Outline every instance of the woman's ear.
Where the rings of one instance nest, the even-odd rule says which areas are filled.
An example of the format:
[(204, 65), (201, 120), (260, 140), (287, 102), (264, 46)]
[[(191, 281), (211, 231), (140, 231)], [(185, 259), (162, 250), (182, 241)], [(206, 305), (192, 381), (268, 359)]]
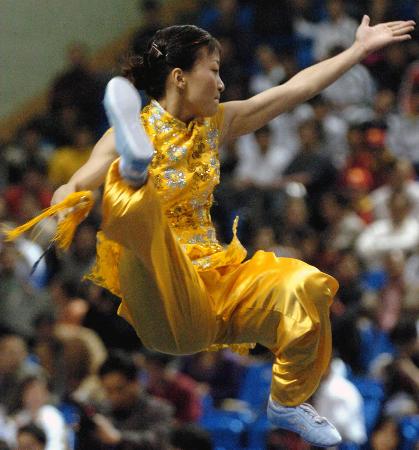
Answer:
[(176, 68), (172, 70), (171, 74), (171, 78), (175, 86), (181, 89), (183, 89), (184, 88), (186, 83), (185, 80), (184, 73), (181, 68)]

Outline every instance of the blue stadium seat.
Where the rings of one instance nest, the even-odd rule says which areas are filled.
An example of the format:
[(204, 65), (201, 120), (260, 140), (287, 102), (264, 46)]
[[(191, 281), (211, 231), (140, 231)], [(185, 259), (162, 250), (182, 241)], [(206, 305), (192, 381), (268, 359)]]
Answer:
[(246, 450), (266, 450), (266, 443), (268, 431), (271, 429), (271, 425), (267, 418), (266, 412), (260, 415), (255, 421), (249, 424), (246, 430), (247, 437), (246, 439), (247, 445)]
[(208, 394), (203, 400), (203, 415), (198, 423), (211, 434), (214, 445), (214, 450), (240, 450), (245, 448), (243, 443), (245, 436), (244, 434), (247, 424), (251, 422), (253, 418), (250, 410), (236, 411), (227, 411), (215, 408), (211, 398)]
[(68, 442), (69, 450), (74, 450), (76, 447), (76, 436), (74, 431), (79, 423), (80, 419), (79, 411), (74, 404), (70, 403), (62, 402), (57, 406), (62, 415), (67, 426), (68, 432)]
[(378, 420), (384, 398), (384, 389), (381, 383), (366, 377), (354, 376), (352, 375), (347, 378), (356, 386), (364, 400), (364, 413), (368, 437)]
[(390, 340), (388, 334), (374, 326), (370, 326), (360, 330), (361, 346), (361, 360), (364, 370), (368, 371), (372, 362), (379, 356), (385, 353), (394, 354), (395, 349)]
[(399, 450), (414, 450), (418, 447), (415, 446), (419, 443), (419, 414), (414, 416), (406, 417), (401, 420), (400, 425), (400, 430), (402, 438), (402, 442)]
[(272, 376), (272, 362), (264, 362), (262, 363), (256, 363), (248, 366), (245, 370), (239, 392), (239, 399), (245, 401), (257, 416), (265, 412), (269, 395)]
[(339, 448), (337, 449), (342, 450), (359, 450), (362, 448), (358, 445), (353, 443), (343, 443), (337, 447)]

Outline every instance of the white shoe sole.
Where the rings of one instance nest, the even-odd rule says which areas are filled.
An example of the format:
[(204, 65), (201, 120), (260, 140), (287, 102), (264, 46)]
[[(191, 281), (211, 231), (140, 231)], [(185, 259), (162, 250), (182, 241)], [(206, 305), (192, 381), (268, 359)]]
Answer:
[[(287, 430), (293, 432), (297, 434), (305, 441), (311, 445), (322, 448), (328, 448), (338, 446), (342, 441), (342, 439), (337, 437), (335, 442), (327, 444), (327, 445), (312, 441), (305, 436), (305, 430), (298, 430), (295, 424), (283, 424), (279, 425), (275, 423), (275, 418), (276, 414), (275, 407), (270, 404), (269, 403), (267, 411), (268, 418), (272, 425), (277, 428)], [(336, 431), (338, 434), (337, 430)]]
[(129, 163), (133, 162), (135, 171), (141, 171), (146, 169), (152, 158), (154, 150), (152, 145), (140, 121), (141, 101), (139, 94), (132, 84), (126, 79), (122, 77), (115, 77), (107, 84), (104, 100), (105, 109), (109, 120), (114, 128), (116, 149), (123, 159), (125, 158)]

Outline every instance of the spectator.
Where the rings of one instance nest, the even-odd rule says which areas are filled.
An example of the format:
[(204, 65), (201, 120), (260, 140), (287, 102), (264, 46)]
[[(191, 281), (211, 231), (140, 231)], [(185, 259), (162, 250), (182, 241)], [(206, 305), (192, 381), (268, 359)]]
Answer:
[(387, 173), (389, 170), (390, 166), (394, 164), (394, 159), (395, 159), (390, 150), (386, 145), (386, 140), (387, 130), (384, 124), (371, 122), (364, 123), (365, 144), (373, 159), (373, 163), (371, 166), (371, 173), (373, 180), (373, 188), (377, 188), (385, 183), (387, 179)]
[(325, 221), (326, 225), (324, 232), (324, 240), (328, 250), (334, 252), (345, 250), (352, 248), (357, 238), (364, 228), (364, 224), (360, 217), (351, 209), (348, 199), (339, 193), (329, 192), (323, 195), (321, 202), (321, 213)]
[[(240, 186), (258, 188), (264, 190), (277, 189), (282, 173), (289, 163), (293, 155), (287, 149), (281, 148), (272, 142), (271, 133), (270, 129), (266, 126), (258, 130), (254, 134), (254, 140), (250, 141), (248, 145), (240, 145), (238, 152), (238, 163), (235, 172), (236, 183)], [(257, 172), (253, 169), (258, 166)]]
[(18, 429), (17, 434), (17, 445), (16, 450), (47, 450), (47, 437), (45, 433), (41, 428), (34, 424), (29, 424)]
[[(322, 94), (347, 121), (353, 123), (359, 123), (367, 120), (371, 115), (371, 106), (372, 108), (375, 92), (375, 86), (374, 81), (366, 67), (358, 63), (336, 81), (325, 89)], [(328, 56), (331, 57), (343, 51), (343, 47), (333, 47), (330, 51)]]
[(346, 138), (348, 127), (347, 122), (335, 111), (333, 111), (331, 103), (323, 97), (319, 95), (314, 98), (309, 102), (313, 110), (313, 118), (321, 124), (324, 137), (324, 142), (322, 148), (325, 154), (333, 163), (337, 168), (341, 168), (344, 164), (348, 151), (348, 147)]
[[(38, 213), (43, 209), (47, 208), (50, 204), (52, 196), (52, 191), (47, 182), (46, 175), (46, 167), (33, 164), (25, 168), (21, 179), (18, 184), (12, 184), (5, 190), (4, 195), (10, 216), (8, 217), (20, 224), (28, 220), (34, 213)], [(32, 208), (28, 210), (28, 201), (31, 200)]]
[(331, 363), (327, 372), (315, 396), (314, 404), (320, 415), (326, 415), (332, 419), (342, 436), (342, 440), (346, 443), (363, 444), (367, 441), (363, 400), (359, 391), (352, 383), (345, 378), (345, 368), (342, 360), (334, 359)]
[(371, 55), (366, 59), (365, 64), (366, 65), (377, 84), (378, 89), (384, 89), (389, 90), (395, 95), (398, 93), (401, 86), (406, 69), (409, 63), (409, 56), (406, 46), (396, 43), (396, 44), (388, 47), (375, 54)]
[(330, 160), (322, 154), (321, 150), (322, 146), (322, 130), (319, 123), (311, 119), (300, 124), (299, 128), (300, 144), (299, 151), (286, 168), (282, 180), (283, 185), (290, 182), (295, 182), (303, 184), (307, 192), (307, 201), (312, 213), (318, 210), (319, 201), (323, 193), (332, 189), (337, 177), (337, 172)]
[(415, 320), (409, 317), (403, 317), (396, 325), (390, 334), (391, 341), (395, 345), (397, 352), (394, 358), (385, 369), (385, 381), (388, 398), (384, 407), (385, 413), (395, 419), (399, 419), (405, 415), (419, 414), (419, 343)]
[(87, 302), (79, 296), (79, 285), (71, 281), (66, 281), (61, 278), (55, 278), (50, 284), (50, 290), (56, 313), (58, 323), (80, 326), (87, 312), (88, 306)]
[(297, 257), (302, 257), (303, 248), (300, 245), (300, 239), (309, 238), (312, 231), (313, 231), (309, 223), (310, 219), (309, 210), (306, 199), (303, 195), (288, 195), (286, 199), (281, 212), (280, 225), (276, 230), (279, 237), (280, 244), (284, 247), (288, 249), (291, 253), (296, 252)]
[(402, 91), (401, 114), (399, 120), (392, 122), (388, 133), (387, 143), (389, 147), (396, 156), (400, 158), (406, 158), (410, 160), (415, 167), (417, 173), (419, 173), (419, 153), (417, 150), (419, 146), (419, 62), (411, 65), (407, 72), (405, 84)]
[(296, 21), (296, 30), (300, 35), (313, 39), (313, 48), (314, 60), (319, 61), (325, 59), (333, 48), (337, 46), (347, 48), (352, 44), (357, 27), (357, 22), (345, 13), (345, 4), (343, 0), (327, 0), (326, 5), (328, 17), (326, 20), (317, 24), (311, 23), (303, 19)]
[(107, 357), (107, 353), (102, 343), (91, 330), (85, 329), (78, 330), (73, 328), (71, 331), (66, 333), (62, 330), (59, 330), (55, 333), (61, 343), (62, 349), (61, 358), (62, 366), (55, 375), (64, 387), (65, 400), (72, 400), (84, 403), (102, 401), (104, 397), (104, 393), (97, 376), (98, 368)]
[(75, 283), (80, 283), (84, 275), (87, 273), (94, 263), (96, 254), (96, 239), (97, 225), (95, 221), (88, 219), (81, 224), (76, 231), (74, 239), (69, 251), (59, 260), (59, 272), (62, 279)]
[(332, 272), (339, 280), (340, 284), (340, 288), (338, 292), (336, 300), (342, 302), (345, 308), (356, 310), (362, 298), (363, 292), (361, 279), (362, 277), (361, 263), (353, 250), (348, 248), (348, 249), (339, 252), (335, 260), (333, 261), (334, 265)]
[(34, 322), (34, 327), (35, 331), (34, 338), (32, 343), (33, 353), (40, 365), (44, 370), (50, 381), (51, 392), (59, 398), (66, 392), (66, 376), (63, 372), (64, 363), (63, 358), (63, 343), (54, 333), (56, 321), (52, 312), (45, 312), (37, 316)]
[[(102, 116), (103, 116), (102, 109), (103, 86), (99, 78), (93, 71), (90, 66), (87, 46), (81, 42), (74, 42), (69, 45), (67, 49), (67, 67), (62, 73), (57, 76), (52, 85), (49, 96), (49, 103), (50, 113), (53, 117), (64, 108), (74, 108), (79, 115), (80, 121), (93, 130), (98, 130)], [(56, 145), (66, 145), (68, 142), (57, 140)]]
[(168, 450), (171, 415), (171, 408), (163, 402), (145, 393), (140, 383), (137, 369), (131, 358), (124, 354), (114, 354), (109, 357), (101, 367), (99, 372), (102, 385), (105, 391), (108, 408), (104, 404), (101, 410), (103, 414), (92, 412), (77, 435), (80, 441), (79, 448), (84, 450), (96, 448), (123, 450)]
[(371, 120), (376, 123), (380, 123), (384, 124), (387, 129), (391, 125), (392, 121), (396, 120), (397, 116), (396, 111), (396, 96), (391, 90), (387, 89), (381, 89), (376, 92), (373, 107), (373, 114)]
[(278, 55), (273, 48), (267, 45), (259, 45), (255, 51), (256, 59), (260, 69), (258, 73), (250, 77), (249, 84), (249, 89), (251, 94), (254, 95), (264, 91), (265, 90), (278, 85), (283, 81), (286, 75), (285, 71), (280, 62)]
[(50, 159), (49, 164), (48, 178), (52, 186), (56, 187), (65, 183), (89, 158), (94, 142), (94, 135), (88, 127), (78, 127), (74, 132), (73, 141), (72, 145), (57, 148)]
[(27, 247), (23, 250), (32, 250), (35, 246), (35, 258), (39, 257), (43, 251), (33, 244), (32, 246), (30, 241), (22, 240), (24, 242), (14, 244), (6, 243), (0, 245), (0, 326), (24, 337), (31, 338), (34, 332), (33, 326), (34, 318), (43, 311), (49, 310), (50, 306), (49, 298), (46, 292), (38, 289), (31, 283), (30, 272), (31, 265), (34, 261), (28, 262), (29, 258), (34, 257), (33, 253), (24, 255), (18, 250), (18, 246)]
[(367, 224), (371, 223), (373, 219), (373, 207), (369, 195), (373, 185), (373, 179), (370, 171), (361, 167), (354, 167), (345, 171), (345, 177), (343, 180), (343, 186), (342, 186), (344, 194), (349, 200), (352, 210)]
[(306, 121), (313, 119), (313, 108), (311, 108), (309, 104), (303, 104), (298, 106), (292, 111), (285, 112), (271, 121), (269, 125), (272, 131), (272, 138), (273, 144), (285, 149), (293, 155), (296, 153), (300, 145), (299, 130), (300, 125)]
[(360, 168), (364, 169), (370, 173), (370, 178), (374, 162), (371, 153), (368, 148), (365, 133), (365, 125), (355, 124), (354, 125), (350, 125), (347, 131), (346, 138), (348, 146), (348, 152), (345, 163), (342, 169), (341, 176), (341, 182), (344, 184), (347, 173), (353, 168)]
[(398, 427), (397, 421), (389, 417), (383, 416), (378, 422), (373, 431), (370, 439), (371, 445), (371, 450), (398, 450), (401, 442), (401, 439)]
[(237, 358), (227, 351), (220, 351), (218, 352), (203, 352), (183, 358), (181, 366), (181, 371), (192, 378), (199, 383), (204, 384), (208, 387), (210, 395), (216, 406), (221, 406), (224, 400), (238, 397), (241, 378), (243, 371), (243, 366)]
[(412, 205), (410, 199), (404, 191), (392, 193), (392, 195), (389, 200), (390, 218), (376, 221), (369, 225), (361, 234), (356, 244), (357, 251), (369, 268), (378, 267), (383, 267), (383, 259), (388, 252), (400, 250), (406, 254), (408, 254), (414, 250), (419, 243), (419, 224), (418, 220), (410, 216)]
[(262, 226), (255, 231), (253, 240), (251, 244), (251, 248), (257, 250), (261, 250), (273, 252), (277, 256), (289, 256), (294, 254), (294, 249), (290, 247), (281, 246), (277, 241), (273, 227), (269, 226)]
[(403, 276), (405, 265), (405, 257), (402, 251), (392, 251), (385, 255), (384, 262), (384, 266), (386, 277), (385, 284), (378, 293), (380, 307), (377, 310), (377, 322), (381, 329), (388, 332), (392, 330), (397, 323), (400, 317), (402, 311), (404, 299), (406, 292), (406, 288)]
[(222, 94), (222, 101), (239, 100), (247, 96), (248, 75), (241, 62), (238, 56), (234, 40), (230, 37), (226, 36), (221, 36), (219, 40), (221, 48), (223, 64), (220, 68), (220, 76), (224, 81), (226, 86), (225, 90)]
[(121, 317), (117, 315), (117, 311), (119, 302), (110, 292), (93, 284), (89, 284), (86, 295), (88, 302), (88, 310), (83, 321), (84, 326), (96, 332), (103, 342), (107, 349), (118, 349), (132, 352), (140, 349), (141, 344), (137, 335), (130, 325)]
[(214, 6), (210, 6), (202, 8), (202, 12), (197, 25), (207, 30), (216, 38), (221, 37), (231, 38), (235, 44), (237, 55), (246, 67), (246, 62), (251, 51), (251, 33), (253, 26), (252, 22), (253, 20), (251, 9), (246, 6), (239, 6), (238, 0), (217, 0)]
[(46, 445), (45, 450), (66, 450), (68, 443), (68, 434), (63, 417), (59, 411), (51, 404), (51, 395), (45, 378), (38, 376), (31, 376), (23, 380), (21, 387), (21, 407), (14, 416), (14, 420), (18, 429), (24, 426), (27, 426), (33, 423), (40, 427), (44, 431), (46, 438)]
[(419, 217), (419, 182), (414, 179), (414, 169), (410, 161), (405, 159), (392, 161), (388, 168), (386, 183), (372, 192), (371, 191), (370, 197), (373, 207), (375, 219), (388, 219), (390, 214), (388, 207), (388, 200), (394, 192), (405, 191), (413, 206), (411, 211), (412, 217)]
[[(236, 148), (237, 163), (234, 168), (233, 179), (229, 190), (221, 190), (218, 194), (221, 203), (227, 202), (230, 206), (230, 210), (225, 213), (230, 215), (232, 210), (236, 210), (249, 229), (253, 230), (265, 223), (271, 224), (278, 215), (278, 206), (281, 201), (281, 174), (292, 156), (288, 150), (273, 144), (271, 130), (267, 127), (263, 127), (251, 135), (244, 136), (237, 141)], [(254, 167), (258, 167), (260, 169), (255, 172)], [(241, 235), (242, 238), (246, 241), (246, 236)]]
[(15, 412), (19, 405), (20, 387), (23, 380), (29, 376), (36, 375), (40, 375), (44, 372), (41, 367), (34, 363), (29, 361), (27, 347), (25, 342), (19, 335), (7, 334), (0, 337), (0, 404), (7, 414)]
[(150, 394), (168, 401), (175, 409), (175, 417), (178, 422), (183, 423), (195, 422), (199, 419), (202, 413), (202, 407), (199, 389), (195, 381), (188, 376), (179, 372), (168, 364), (173, 361), (171, 356), (150, 351), (146, 353), (146, 368), (148, 376), (147, 389)]
[(160, 0), (140, 0), (138, 3), (138, 7), (140, 14), (140, 18), (142, 25), (135, 32), (132, 38), (131, 48), (134, 54), (141, 55), (145, 52), (149, 40), (154, 36), (155, 32), (164, 26), (162, 12), (162, 6)]
[(42, 127), (38, 120), (32, 120), (18, 131), (15, 142), (5, 147), (2, 152), (4, 160), (3, 162), (7, 171), (6, 178), (8, 182), (14, 184), (19, 183), (26, 170), (34, 166), (41, 170), (45, 169), (51, 148), (43, 142)]
[(405, 310), (415, 316), (419, 315), (419, 304), (417, 300), (419, 297), (419, 249), (415, 249), (414, 253), (407, 259), (404, 274), (404, 283), (407, 290), (404, 305)]

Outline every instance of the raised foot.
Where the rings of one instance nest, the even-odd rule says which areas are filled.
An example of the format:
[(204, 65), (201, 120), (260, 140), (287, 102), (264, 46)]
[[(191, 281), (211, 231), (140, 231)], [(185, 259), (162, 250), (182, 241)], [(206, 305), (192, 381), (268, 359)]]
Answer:
[(114, 129), (116, 148), (121, 157), (120, 164), (121, 175), (128, 181), (135, 184), (142, 184), (147, 176), (147, 169), (153, 155), (154, 149), (143, 127), (140, 119), (141, 105), (141, 99), (135, 87), (126, 79), (122, 77), (115, 77), (109, 81), (105, 91), (104, 104), (107, 116)]
[(338, 431), (326, 418), (319, 416), (317, 412), (311, 405), (304, 403), (294, 407), (288, 407), (280, 405), (270, 397), (268, 403), (267, 412), (268, 418), (275, 427), (292, 431), (298, 434), (305, 440), (312, 445), (320, 447), (332, 447), (341, 443), (342, 439)]

